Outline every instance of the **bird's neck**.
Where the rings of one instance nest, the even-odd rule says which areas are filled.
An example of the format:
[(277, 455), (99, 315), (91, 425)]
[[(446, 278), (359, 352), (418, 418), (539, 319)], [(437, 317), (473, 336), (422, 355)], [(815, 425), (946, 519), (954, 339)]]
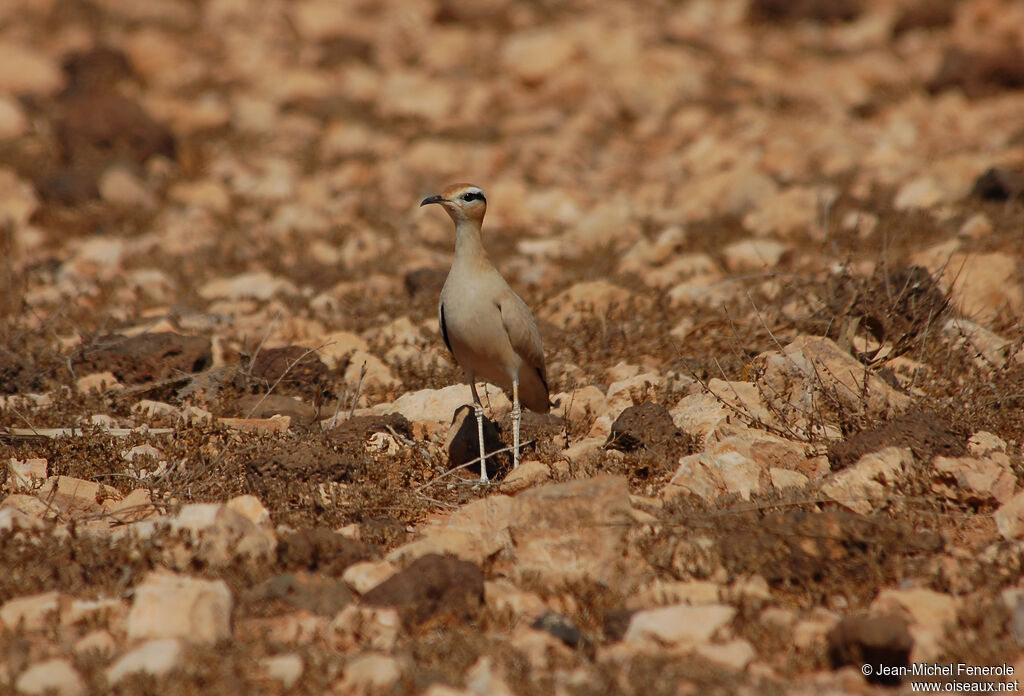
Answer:
[(457, 222), (456, 227), (455, 260), (463, 259), (469, 261), (482, 259), (489, 260), (482, 243), (480, 226), (474, 222), (466, 220)]

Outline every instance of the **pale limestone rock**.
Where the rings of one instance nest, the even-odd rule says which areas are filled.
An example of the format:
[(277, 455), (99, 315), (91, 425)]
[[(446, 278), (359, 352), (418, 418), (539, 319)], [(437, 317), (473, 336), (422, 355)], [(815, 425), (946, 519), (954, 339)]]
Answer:
[(91, 653), (100, 657), (106, 659), (115, 654), (117, 650), (117, 642), (108, 630), (104, 629), (96, 629), (84, 635), (74, 643), (73, 650), (74, 654), (78, 656), (85, 656)]
[(8, 460), (7, 473), (8, 488), (11, 492), (28, 491), (32, 490), (48, 478), (48, 463), (46, 459), (34, 458), (19, 460), (12, 457)]
[(1011, 255), (1005, 252), (967, 253), (956, 251), (955, 240), (952, 245), (939, 245), (913, 256), (912, 261), (934, 273), (941, 273), (943, 282), (952, 288), (953, 301), (962, 314), (975, 322), (983, 324), (993, 321), (1001, 312), (1019, 315), (1024, 307), (1024, 289), (1018, 281), (1018, 261)]
[(536, 460), (526, 460), (521, 462), (519, 467), (509, 472), (500, 484), (499, 489), (502, 493), (512, 495), (551, 480), (551, 471), (547, 465)]
[(587, 385), (568, 392), (562, 392), (554, 395), (551, 400), (558, 405), (552, 409), (552, 413), (570, 422), (579, 422), (591, 415), (601, 413), (604, 409), (606, 397), (603, 391), (594, 385)]
[(811, 611), (810, 616), (799, 620), (793, 625), (792, 636), (793, 643), (799, 650), (812, 651), (824, 650), (826, 646), (826, 636), (840, 620), (838, 615), (824, 608), (817, 607)]
[(344, 360), (354, 353), (361, 351), (369, 351), (369, 345), (366, 340), (354, 333), (346, 331), (336, 331), (310, 342), (302, 343), (306, 348), (318, 348), (317, 354), (329, 369), (334, 369)]
[(28, 224), (31, 217), (39, 207), (39, 201), (33, 186), (28, 182), (20, 178), (14, 171), (4, 168), (0, 168), (0, 222), (8, 221), (19, 228), (23, 228)]
[[(176, 532), (187, 532), (194, 541), (194, 548), (181, 548), (177, 551), (179, 563), (183, 568), (194, 554), (212, 566), (226, 565), (236, 558), (249, 558), (272, 557), (276, 552), (276, 536), (270, 526), (258, 525), (235, 508), (240, 508), (259, 517), (261, 513), (243, 500), (234, 506), (216, 503), (196, 503), (185, 505), (170, 522), (170, 530)], [(257, 499), (256, 504), (262, 508)]]
[(11, 631), (21, 626), (27, 631), (38, 631), (44, 629), (50, 622), (55, 622), (63, 608), (69, 603), (70, 599), (55, 590), (44, 593), (10, 599), (0, 607), (0, 624)]
[(0, 93), (14, 95), (46, 95), (54, 93), (63, 86), (64, 78), (59, 66), (53, 58), (41, 52), (23, 45), (4, 40), (0, 42)]
[(606, 441), (606, 436), (599, 437), (590, 437), (579, 441), (571, 445), (560, 453), (560, 457), (565, 461), (573, 465), (580, 465), (601, 456), (604, 451), (604, 445)]
[(853, 511), (862, 514), (867, 514), (878, 505), (882, 504), (891, 494), (891, 489), (905, 474), (913, 461), (913, 455), (909, 448), (889, 447), (882, 450), (864, 455), (852, 466), (837, 472), (826, 479), (821, 486), (821, 493), (828, 498)]
[(71, 599), (69, 603), (62, 607), (61, 616), (61, 625), (66, 626), (88, 623), (93, 624), (97, 623), (114, 624), (118, 623), (124, 619), (127, 613), (127, 604), (117, 598), (95, 599)]
[(275, 277), (266, 271), (254, 271), (227, 278), (220, 278), (209, 281), (199, 287), (198, 294), (206, 300), (223, 299), (239, 300), (245, 298), (252, 298), (266, 301), (279, 294), (293, 295), (298, 294), (298, 290), (289, 280)]
[(152, 445), (148, 444), (137, 445), (122, 453), (122, 459), (129, 462), (135, 462), (136, 459), (140, 459), (146, 457), (150, 458), (156, 461), (163, 461), (167, 459), (162, 451)]
[(804, 486), (809, 482), (809, 478), (805, 475), (799, 472), (775, 467), (769, 468), (769, 477), (773, 486), (777, 489), (782, 490), (789, 488), (799, 488)]
[(172, 405), (167, 403), (143, 399), (133, 405), (131, 409), (133, 413), (139, 414), (151, 419), (160, 418), (176, 421), (183, 417), (182, 411), (178, 408)]
[(969, 502), (994, 502), (1005, 503), (1012, 498), (1016, 485), (1016, 478), (1013, 473), (1009, 458), (1004, 453), (996, 452), (985, 458), (936, 456), (932, 465), (942, 478), (942, 483), (933, 484), (933, 489), (949, 498)]
[(823, 233), (819, 224), (823, 210), (827, 209), (839, 194), (834, 188), (826, 186), (820, 187), (808, 187), (794, 186), (773, 197), (762, 201), (762, 207), (745, 214), (742, 221), (745, 228), (756, 235), (761, 236), (773, 234), (785, 238), (797, 232), (808, 232), (812, 237), (820, 239)]
[(27, 133), (29, 126), (29, 120), (18, 102), (14, 99), (5, 95), (0, 95), (0, 141), (10, 140)]
[(698, 440), (704, 440), (720, 423), (728, 421), (733, 416), (733, 412), (724, 405), (712, 393), (698, 393), (685, 396), (669, 412), (673, 419), (674, 424), (682, 431)]
[(616, 418), (627, 408), (641, 401), (649, 400), (651, 394), (659, 387), (664, 384), (664, 378), (659, 374), (652, 372), (646, 372), (614, 382), (609, 385), (603, 408), (588, 434), (588, 437), (607, 437)]
[[(385, 415), (391, 413), (399, 413), (404, 416), (411, 422), (430, 422), (447, 426), (458, 408), (473, 401), (467, 384), (457, 384), (437, 390), (427, 389), (405, 393), (392, 403), (381, 404), (357, 413), (369, 415)], [(478, 387), (481, 399), (485, 404), (490, 404), (494, 418), (511, 411), (511, 402), (498, 387), (481, 382)]]
[(361, 350), (357, 350), (350, 355), (348, 365), (344, 373), (344, 381), (354, 389), (359, 382), (362, 374), (362, 388), (385, 389), (399, 387), (402, 382), (393, 376), (389, 367), (378, 357), (368, 352)]
[(879, 377), (869, 373), (863, 365), (828, 338), (800, 336), (780, 351), (766, 351), (753, 360), (759, 371), (760, 393), (771, 399), (780, 412), (787, 413), (795, 409), (795, 415), (808, 414), (802, 418), (820, 412), (822, 403), (833, 407), (879, 415), (891, 414), (905, 409), (909, 404), (909, 397), (895, 390)]
[(435, 682), (421, 692), (420, 696), (479, 696), (467, 690), (460, 689), (437, 682)]
[(448, 520), (427, 525), (419, 539), (394, 550), (388, 557), (393, 563), (406, 562), (429, 553), (448, 554), (479, 564), (501, 552), (511, 556), (508, 572), (513, 579), (527, 577), (553, 584), (590, 579), (601, 582), (626, 582), (639, 568), (624, 561), (625, 535), (633, 519), (628, 490), (622, 477), (602, 475), (591, 479), (552, 484), (528, 489), (512, 498), (498, 494), (468, 504), (451, 515)]
[(361, 607), (350, 603), (339, 612), (330, 624), (334, 644), (337, 649), (347, 652), (362, 648), (387, 652), (394, 648), (401, 633), (401, 620), (396, 609), (380, 607)]
[(230, 499), (226, 504), (226, 508), (238, 513), (247, 519), (255, 525), (264, 526), (270, 525), (272, 521), (270, 513), (258, 498), (252, 495), (241, 495)]
[(889, 613), (895, 610), (905, 613), (910, 620), (909, 631), (915, 642), (910, 657), (912, 662), (927, 662), (935, 660), (942, 652), (947, 630), (956, 626), (958, 603), (956, 599), (950, 595), (923, 588), (914, 588), (905, 590), (883, 589), (871, 605), (871, 613)]
[[(6, 504), (13, 496), (8, 496), (0, 506), (0, 531), (33, 530), (38, 530), (44, 528), (44, 523), (40, 517), (45, 511), (45, 505), (39, 501), (44, 509), (40, 510), (39, 514), (29, 514), (14, 506)], [(33, 496), (20, 496), (35, 500)]]
[(211, 581), (163, 571), (155, 571), (148, 574), (136, 588), (134, 600), (129, 615), (127, 632), (129, 640), (147, 639), (180, 638), (196, 643), (211, 644), (231, 636), (230, 623), (233, 599), (227, 585), (221, 580)]
[(184, 664), (185, 653), (182, 641), (174, 638), (166, 638), (147, 641), (123, 654), (105, 672), (107, 681), (111, 684), (117, 684), (127, 676), (140, 673), (156, 676), (161, 676)]
[(569, 255), (576, 256), (586, 252), (604, 248), (623, 249), (641, 236), (641, 230), (635, 212), (627, 200), (600, 201), (589, 211), (584, 214), (569, 230), (564, 237)]
[(503, 669), (496, 665), (493, 658), (488, 655), (482, 655), (466, 672), (466, 682), (467, 688), (472, 694), (482, 696), (516, 696), (509, 686), (503, 673)]
[(1007, 453), (1007, 444), (1003, 439), (992, 433), (985, 431), (978, 431), (971, 436), (968, 440), (967, 447), (971, 455), (977, 457), (984, 457), (996, 453)]
[(108, 371), (98, 373), (91, 373), (81, 377), (76, 380), (76, 388), (79, 393), (88, 394), (92, 392), (103, 393), (123, 390), (124, 386), (117, 379), (115, 375)]
[(168, 196), (171, 200), (184, 206), (204, 209), (218, 215), (224, 215), (230, 212), (231, 204), (231, 198), (228, 189), (222, 182), (212, 178), (207, 178), (196, 181), (178, 182), (173, 185), (168, 192)]
[(498, 494), (474, 501), (458, 509), (446, 520), (432, 522), (423, 528), (420, 538), (393, 550), (387, 557), (390, 562), (403, 565), (427, 554), (453, 554), (460, 558), (480, 565), (487, 559), (512, 546), (510, 527), (512, 516), (515, 510), (514, 499), (505, 495)]
[(1013, 496), (996, 510), (994, 518), (999, 534), (1006, 539), (1019, 539), (1024, 538), (1024, 491)]
[(730, 622), (737, 612), (735, 608), (719, 604), (692, 606), (682, 604), (668, 607), (639, 611), (632, 616), (623, 640), (629, 642), (659, 646), (666, 645), (687, 647), (708, 643), (716, 633)]
[(604, 317), (613, 307), (624, 308), (634, 297), (633, 293), (605, 281), (579, 282), (545, 302), (539, 309), (538, 318), (546, 320), (562, 328), (567, 329), (577, 325), (586, 313)]
[(640, 569), (635, 563), (627, 563), (625, 559), (626, 535), (632, 519), (628, 489), (622, 477), (601, 475), (588, 480), (572, 481), (528, 489), (514, 497), (508, 530), (514, 545), (515, 562), (510, 572), (513, 579), (531, 577), (554, 585), (587, 579), (627, 586), (629, 578)]
[(896, 210), (905, 210), (929, 208), (945, 200), (947, 196), (940, 184), (933, 176), (925, 175), (909, 181), (902, 185), (896, 194), (893, 205)]
[(401, 569), (386, 559), (380, 561), (366, 561), (358, 562), (348, 566), (343, 572), (341, 578), (349, 588), (360, 594), (364, 594), (396, 574)]
[[(620, 272), (642, 275), (650, 267), (662, 265), (678, 255), (686, 251), (688, 238), (685, 228), (678, 225), (671, 225), (662, 230), (653, 241), (639, 240), (624, 254), (619, 266)], [(712, 263), (708, 268), (714, 267)]]
[(726, 268), (731, 272), (737, 272), (761, 270), (775, 270), (784, 254), (789, 250), (789, 246), (779, 241), (765, 238), (748, 238), (725, 246), (722, 251)]
[(14, 686), (17, 692), (31, 696), (48, 694), (59, 696), (79, 696), (86, 693), (86, 684), (69, 659), (55, 658), (29, 665), (19, 676)]
[(485, 603), (491, 611), (499, 614), (507, 612), (524, 621), (530, 621), (539, 617), (549, 609), (543, 599), (533, 592), (521, 589), (508, 580), (503, 578), (492, 581), (485, 581), (484, 590)]
[(979, 212), (972, 215), (962, 224), (958, 232), (959, 236), (975, 240), (979, 240), (987, 236), (992, 232), (993, 226), (987, 215)]
[[(944, 336), (966, 350), (972, 351), (974, 363), (980, 367), (991, 367), (1002, 368), (1007, 362), (1009, 350), (1014, 345), (1011, 341), (971, 321), (961, 318), (951, 318), (942, 326), (942, 332)], [(1022, 354), (1018, 353), (1015, 357), (1019, 360)]]
[(355, 696), (368, 696), (385, 693), (395, 685), (400, 680), (404, 670), (402, 662), (397, 658), (390, 655), (375, 653), (364, 653), (353, 658), (345, 666), (342, 678), (335, 684), (335, 689), (338, 693), (351, 694)]
[(713, 662), (735, 671), (742, 671), (753, 661), (757, 658), (757, 652), (749, 641), (741, 638), (737, 638), (725, 643), (719, 644), (700, 644), (695, 647), (695, 653)]
[(71, 514), (81, 514), (99, 511), (98, 497), (101, 496), (106, 499), (120, 500), (121, 496), (120, 492), (113, 488), (96, 482), (65, 476), (51, 476), (37, 491), (37, 495), (51, 505)]
[(133, 206), (145, 209), (153, 209), (156, 205), (156, 198), (146, 187), (134, 173), (124, 166), (115, 165), (107, 169), (101, 176), (98, 183), (99, 193), (105, 201), (119, 205), (128, 206)]
[(667, 500), (686, 494), (696, 495), (704, 501), (711, 502), (725, 490), (725, 483), (718, 474), (716, 467), (712, 465), (710, 457), (703, 453), (699, 453), (682, 457), (675, 473), (663, 490), (662, 495)]
[(304, 662), (300, 655), (293, 653), (287, 653), (262, 658), (259, 664), (260, 670), (267, 678), (281, 683), (285, 689), (291, 689), (302, 675), (304, 670)]
[(457, 105), (457, 93), (448, 81), (438, 80), (422, 72), (404, 69), (389, 72), (379, 86), (377, 104), (381, 114), (390, 117), (411, 117), (433, 122), (447, 118)]
[(649, 586), (626, 599), (626, 608), (639, 609), (645, 609), (654, 606), (683, 605), (710, 605), (717, 604), (720, 600), (720, 587), (716, 582), (700, 580), (678, 581), (666, 581), (656, 580)]
[(565, 32), (554, 28), (521, 31), (507, 37), (500, 51), (500, 58), (503, 68), (523, 82), (530, 83), (538, 83), (555, 76), (578, 55), (579, 47), (572, 37)]

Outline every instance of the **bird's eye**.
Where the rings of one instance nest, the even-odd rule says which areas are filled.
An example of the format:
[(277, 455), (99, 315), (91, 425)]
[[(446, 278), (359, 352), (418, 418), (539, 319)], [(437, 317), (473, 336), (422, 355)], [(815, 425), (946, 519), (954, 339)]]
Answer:
[(465, 193), (460, 197), (467, 202), (470, 201), (477, 200), (484, 201), (485, 199), (482, 193), (478, 191), (470, 191)]
[(472, 192), (468, 192), (464, 194), (463, 194), (462, 198), (466, 201), (471, 201), (474, 199), (474, 195)]

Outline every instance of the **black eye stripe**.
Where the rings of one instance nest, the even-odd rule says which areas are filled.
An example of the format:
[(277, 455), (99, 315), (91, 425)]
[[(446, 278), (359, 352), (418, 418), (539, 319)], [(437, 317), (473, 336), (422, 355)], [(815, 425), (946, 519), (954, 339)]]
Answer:
[(480, 192), (475, 191), (471, 191), (463, 194), (462, 199), (466, 201), (478, 200), (486, 202), (484, 195)]

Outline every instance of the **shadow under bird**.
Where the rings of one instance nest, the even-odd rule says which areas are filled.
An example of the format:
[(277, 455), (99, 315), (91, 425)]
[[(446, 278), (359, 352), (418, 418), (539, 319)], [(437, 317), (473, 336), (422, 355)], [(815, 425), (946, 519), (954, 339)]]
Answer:
[(472, 393), (480, 446), (481, 480), (487, 481), (483, 428), (483, 407), (476, 388), (477, 378), (492, 383), (512, 394), (513, 450), (513, 467), (519, 465), (521, 404), (535, 412), (548, 413), (550, 406), (542, 341), (534, 319), (527, 305), (511, 288), (492, 263), (483, 246), (481, 235), (482, 224), (486, 209), (486, 199), (482, 190), (473, 184), (453, 184), (439, 194), (424, 199), (420, 205), (439, 204), (454, 222), (456, 236), (453, 262), (440, 296), (439, 311), (440, 329), (446, 345), (466, 374)]

